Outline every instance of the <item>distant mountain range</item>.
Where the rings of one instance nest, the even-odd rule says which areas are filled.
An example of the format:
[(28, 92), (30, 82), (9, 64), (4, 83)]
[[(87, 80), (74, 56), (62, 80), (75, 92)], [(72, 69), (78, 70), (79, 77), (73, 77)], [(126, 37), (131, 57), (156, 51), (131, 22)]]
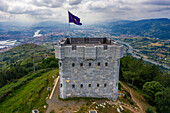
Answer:
[(45, 21), (32, 25), (32, 28), (58, 28), (67, 27), (68, 25), (54, 21)]
[(108, 24), (106, 25), (109, 27), (105, 27), (111, 29), (113, 35), (127, 34), (132, 35), (142, 36), (154, 38), (165, 39), (170, 39), (170, 19), (165, 18), (162, 18), (158, 19), (150, 19), (135, 21), (128, 21), (122, 20), (124, 21), (111, 22)]
[[(163, 39), (163, 40), (170, 39), (170, 19), (164, 18), (160, 18), (158, 19), (149, 19), (136, 21), (122, 20), (112, 22), (104, 23), (96, 25), (98, 28), (102, 28), (109, 29), (111, 35), (116, 35), (118, 36), (122, 34), (125, 34), (139, 36), (143, 36), (147, 37)], [(60, 29), (68, 29), (68, 24), (65, 24), (54, 21), (45, 21), (36, 24), (30, 25), (28, 26), (16, 23), (6, 22), (0, 22), (0, 32), (3, 31), (20, 31), (22, 29), (51, 29), (55, 28)], [(83, 29), (86, 27), (91, 28), (95, 28), (89, 26), (94, 26), (94, 25), (84, 26), (84, 25), (81, 27), (76, 28), (79, 29)], [(76, 29), (73, 25), (72, 28), (72, 29)]]
[(24, 29), (26, 29), (30, 27), (30, 26), (31, 25), (17, 22), (0, 22), (0, 31), (17, 31), (21, 30), (22, 31)]

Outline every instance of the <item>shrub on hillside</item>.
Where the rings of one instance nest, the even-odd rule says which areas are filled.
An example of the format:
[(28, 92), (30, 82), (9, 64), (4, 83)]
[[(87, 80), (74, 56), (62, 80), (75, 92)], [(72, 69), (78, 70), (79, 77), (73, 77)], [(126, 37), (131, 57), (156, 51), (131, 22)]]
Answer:
[(146, 110), (147, 113), (155, 113), (155, 108), (150, 106), (150, 108), (149, 106)]
[(47, 68), (51, 67), (49, 68), (54, 67), (58, 67), (58, 59), (57, 59), (54, 57), (50, 57), (45, 59), (42, 61), (42, 66), (46, 68), (49, 67)]
[(162, 92), (164, 89), (164, 88), (159, 82), (153, 81), (151, 82), (146, 82), (143, 86), (143, 92), (148, 95), (146, 99), (147, 99), (149, 103), (153, 105), (154, 103), (155, 94), (158, 92)]

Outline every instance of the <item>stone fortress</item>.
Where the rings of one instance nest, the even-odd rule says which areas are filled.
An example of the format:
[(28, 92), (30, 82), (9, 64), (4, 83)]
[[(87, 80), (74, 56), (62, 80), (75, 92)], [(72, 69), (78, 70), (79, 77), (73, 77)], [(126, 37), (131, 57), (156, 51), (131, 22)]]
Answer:
[(122, 58), (124, 49), (122, 45), (119, 45), (109, 38), (63, 38), (55, 47), (55, 57), (59, 59), (59, 64), (60, 86), (60, 98), (64, 99), (70, 97), (87, 97), (108, 98), (114, 100), (116, 100), (118, 96), (118, 90), (119, 72), (120, 58)]

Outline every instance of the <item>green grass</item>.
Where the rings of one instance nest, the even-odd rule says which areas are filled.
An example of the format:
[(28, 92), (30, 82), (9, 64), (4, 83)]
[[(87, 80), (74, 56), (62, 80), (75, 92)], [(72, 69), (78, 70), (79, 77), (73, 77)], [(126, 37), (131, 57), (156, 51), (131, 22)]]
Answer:
[(41, 76), (41, 74), (50, 70), (51, 69), (44, 69), (40, 70), (35, 73), (26, 75), (27, 76), (22, 77), (22, 78), (15, 81), (4, 86), (5, 87), (0, 88), (0, 101), (1, 101), (7, 96), (9, 96), (7, 95), (11, 93), (16, 89), (17, 89), (21, 86), (25, 84), (30, 80), (34, 79), (36, 77)]
[[(46, 110), (42, 107), (45, 105), (46, 105), (46, 98), (50, 93), (50, 91), (47, 91), (47, 87), (52, 87), (53, 85), (53, 80), (55, 80), (51, 77), (54, 75), (57, 75), (58, 73), (58, 69), (57, 69), (42, 73), (41, 71), (39, 72), (37, 72), (37, 74), (39, 73), (42, 75), (35, 77), (35, 78), (31, 80), (31, 79), (26, 83), (19, 88), (15, 89), (11, 94), (6, 97), (4, 101), (0, 103), (0, 113), (5, 113), (3, 112), (9, 113), (13, 112), (24, 113), (30, 113), (32, 109), (37, 109), (42, 112)], [(18, 82), (15, 84), (14, 82), (13, 85), (20, 84)], [(5, 86), (2, 88), (6, 87), (8, 86)], [(24, 79), (23, 77), (22, 79)]]

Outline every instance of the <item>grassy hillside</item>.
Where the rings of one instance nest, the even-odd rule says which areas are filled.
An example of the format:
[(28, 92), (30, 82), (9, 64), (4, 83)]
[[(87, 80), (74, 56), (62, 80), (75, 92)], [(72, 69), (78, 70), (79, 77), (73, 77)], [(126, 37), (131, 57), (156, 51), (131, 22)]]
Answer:
[[(58, 60), (54, 58), (54, 52), (44, 47), (38, 45), (32, 44), (25, 44), (16, 47), (12, 49), (2, 53), (0, 53), (0, 88), (5, 85), (18, 79), (28, 74), (28, 73), (32, 73), (34, 70), (36, 71), (40, 69), (50, 68), (55, 67), (57, 67), (58, 63)], [(35, 63), (35, 69), (34, 66), (33, 66)]]
[(53, 53), (49, 50), (41, 46), (34, 44), (25, 44), (23, 45), (22, 45), (15, 47), (12, 49), (2, 53), (0, 53), (0, 70), (5, 68), (12, 64), (16, 64), (18, 62), (25, 64), (25, 62), (32, 62), (31, 59), (32, 55), (33, 56), (35, 57), (35, 61), (41, 61), (45, 56), (45, 54), (51, 55), (55, 53)]
[(145, 20), (133, 21), (117, 24), (111, 24), (109, 25), (112, 30), (113, 34), (126, 34), (140, 36), (150, 37), (154, 38), (165, 39), (170, 39), (170, 19), (162, 18), (164, 19), (149, 19)]
[(46, 98), (50, 93), (52, 91), (47, 91), (48, 86), (49, 87), (52, 87), (53, 85), (54, 78), (52, 78), (52, 76), (57, 75), (56, 78), (58, 75), (58, 69), (52, 69), (54, 70), (48, 69), (42, 69), (34, 73), (30, 74), (20, 79), (14, 83), (11, 83), (1, 88), (0, 89), (0, 95), (5, 95), (8, 91), (8, 96), (4, 96), (0, 103), (0, 113), (4, 113), (4, 112), (8, 113), (13, 112), (25, 113), (29, 113), (32, 111), (30, 110), (37, 109), (43, 112), (46, 110), (42, 107), (45, 105), (46, 105)]

